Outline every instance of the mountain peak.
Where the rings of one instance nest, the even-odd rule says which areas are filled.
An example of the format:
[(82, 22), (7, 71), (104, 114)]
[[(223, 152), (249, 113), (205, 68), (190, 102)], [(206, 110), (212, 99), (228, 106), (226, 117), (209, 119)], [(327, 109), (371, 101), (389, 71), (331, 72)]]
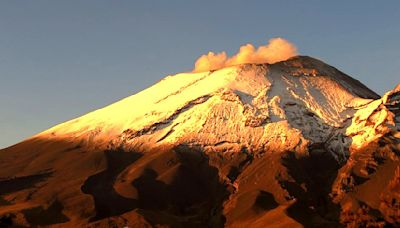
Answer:
[(339, 227), (343, 225), (373, 227), (389, 224), (396, 226), (400, 221), (398, 214), (400, 165), (399, 160), (400, 148), (399, 85), (381, 98), (358, 81), (319, 60), (305, 56), (297, 56), (287, 60), (270, 64), (242, 64), (202, 73), (183, 73), (167, 77), (145, 90), (108, 106), (56, 126), (12, 147), (0, 150), (0, 227), (4, 219), (19, 226), (58, 225), (68, 227), (85, 226), (89, 223), (94, 226), (171, 226), (232, 227), (237, 226), (264, 227), (273, 223), (290, 227), (311, 226)]

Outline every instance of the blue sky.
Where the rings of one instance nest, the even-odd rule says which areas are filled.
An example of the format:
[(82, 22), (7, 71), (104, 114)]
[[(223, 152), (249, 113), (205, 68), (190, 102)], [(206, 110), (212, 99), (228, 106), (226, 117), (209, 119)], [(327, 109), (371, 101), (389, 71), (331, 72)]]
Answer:
[(209, 51), (226, 51), (231, 55), (243, 44), (252, 43), (258, 46), (266, 43), (269, 38), (283, 37), (296, 45), (301, 54), (319, 58), (359, 80), (380, 94), (400, 83), (399, 69), (400, 65), (400, 1), (243, 1), (236, 0), (224, 1), (150, 1), (114, 1), (96, 0), (74, 1), (43, 0), (29, 1), (0, 1), (0, 148), (11, 145), (52, 126), (109, 104), (144, 89), (169, 74), (191, 70), (196, 58)]

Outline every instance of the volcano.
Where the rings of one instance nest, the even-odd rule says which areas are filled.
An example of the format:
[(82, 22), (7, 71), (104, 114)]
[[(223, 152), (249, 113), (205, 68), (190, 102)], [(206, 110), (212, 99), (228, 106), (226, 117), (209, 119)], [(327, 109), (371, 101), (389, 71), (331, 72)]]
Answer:
[(0, 226), (122, 227), (333, 227), (400, 226), (400, 85), (381, 97), (358, 81), (319, 60), (305, 56), (297, 56), (274, 64), (243, 64), (200, 73), (183, 73), (167, 77), (145, 90), (106, 107), (53, 127), (11, 147), (0, 150)]

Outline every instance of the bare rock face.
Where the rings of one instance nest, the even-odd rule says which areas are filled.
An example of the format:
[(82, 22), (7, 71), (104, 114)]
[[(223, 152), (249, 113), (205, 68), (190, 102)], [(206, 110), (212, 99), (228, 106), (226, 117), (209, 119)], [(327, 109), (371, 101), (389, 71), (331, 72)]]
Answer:
[(398, 86), (381, 97), (357, 81), (321, 61), (305, 56), (300, 56), (273, 64), (245, 64), (205, 73), (184, 73), (167, 77), (151, 87), (137, 94), (73, 120), (63, 123), (11, 147), (0, 150), (0, 225), (21, 226), (89, 226), (98, 227), (120, 226), (141, 227), (161, 226), (172, 227), (281, 227), (400, 226), (400, 144), (400, 91)]

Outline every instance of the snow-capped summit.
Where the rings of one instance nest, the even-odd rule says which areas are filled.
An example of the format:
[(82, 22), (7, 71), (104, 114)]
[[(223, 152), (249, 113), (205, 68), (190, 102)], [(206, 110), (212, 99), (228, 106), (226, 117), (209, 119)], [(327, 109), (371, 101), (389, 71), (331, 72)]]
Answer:
[[(304, 56), (297, 56), (286, 61), (273, 64), (244, 64), (204, 73), (185, 73), (169, 76), (147, 89), (113, 104), (57, 126), (39, 135), (46, 138), (56, 136), (64, 139), (80, 137), (84, 140), (105, 140), (106, 142), (115, 137), (130, 135), (134, 138), (153, 145), (164, 142), (172, 143), (192, 136), (198, 138), (193, 140), (207, 141), (211, 138), (216, 143), (220, 140), (236, 141), (250, 145), (250, 140), (263, 144), (266, 129), (270, 123), (286, 122), (294, 128), (308, 134), (308, 129), (316, 128), (308, 124), (316, 124), (324, 133), (326, 128), (342, 126), (354, 112), (354, 107), (367, 103), (380, 97), (359, 82), (318, 60)], [(314, 137), (320, 137), (319, 133)]]

